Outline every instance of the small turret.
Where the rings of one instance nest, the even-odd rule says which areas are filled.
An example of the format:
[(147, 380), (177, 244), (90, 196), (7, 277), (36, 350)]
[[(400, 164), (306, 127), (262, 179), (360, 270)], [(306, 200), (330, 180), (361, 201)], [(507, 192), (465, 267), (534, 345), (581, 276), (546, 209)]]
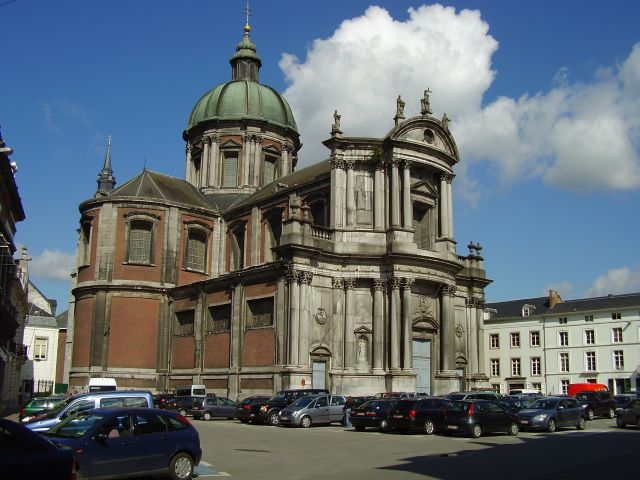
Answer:
[(96, 197), (106, 194), (114, 188), (116, 182), (113, 173), (111, 166), (111, 157), (110, 153), (111, 145), (111, 137), (109, 134), (106, 154), (104, 162), (104, 165), (97, 178), (98, 188), (96, 192)]

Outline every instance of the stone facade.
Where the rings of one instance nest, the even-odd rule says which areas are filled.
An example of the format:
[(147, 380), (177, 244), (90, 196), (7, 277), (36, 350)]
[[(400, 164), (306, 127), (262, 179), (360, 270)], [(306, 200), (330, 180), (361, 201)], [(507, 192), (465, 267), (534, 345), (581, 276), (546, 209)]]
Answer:
[[(257, 82), (259, 60), (247, 28), (232, 60), (234, 78), (201, 98), (183, 135), (186, 145), (186, 181), (147, 171), (115, 189), (109, 152), (95, 198), (82, 203), (77, 282), (69, 318), (69, 332), (74, 332), (70, 385), (85, 386), (90, 376), (106, 376), (161, 391), (185, 384), (205, 384), (209, 392), (233, 398), (311, 385), (349, 394), (368, 394), (384, 391), (425, 391), (436, 394), (486, 385), (480, 338), (484, 289), (488, 283), (479, 246), (471, 244), (469, 256), (457, 255), (453, 229), (452, 188), (458, 152), (447, 122), (431, 116), (430, 110), (414, 118), (395, 117), (395, 126), (382, 138), (343, 137), (337, 112), (326, 145), (330, 159), (303, 169), (296, 169), (300, 141), (288, 103)], [(225, 94), (244, 82), (247, 97), (233, 110)], [(240, 61), (250, 66), (246, 77), (236, 78)], [(251, 103), (253, 92), (264, 101)], [(257, 107), (233, 115), (248, 105)]]

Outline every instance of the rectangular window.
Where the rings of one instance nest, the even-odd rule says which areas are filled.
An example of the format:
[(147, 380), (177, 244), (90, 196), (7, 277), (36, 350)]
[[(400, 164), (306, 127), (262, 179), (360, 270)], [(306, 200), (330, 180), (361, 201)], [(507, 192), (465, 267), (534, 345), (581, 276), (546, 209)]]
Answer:
[(624, 354), (622, 350), (614, 350), (613, 354), (614, 356), (614, 369), (617, 370), (623, 370), (624, 368)]
[(495, 349), (499, 348), (499, 334), (490, 334), (490, 348)]
[(238, 183), (237, 181), (238, 171), (238, 163), (237, 152), (225, 152), (223, 160), (222, 187), (236, 187)]
[(356, 214), (356, 220), (357, 224), (371, 225), (373, 222), (373, 177), (370, 172), (363, 172), (356, 175), (355, 180), (355, 192)]
[(559, 323), (560, 324), (567, 324), (567, 317), (561, 317), (560, 316), (558, 324)]
[(491, 387), (494, 392), (499, 393), (501, 392), (500, 384), (491, 384)]
[(593, 330), (586, 330), (585, 333), (585, 344), (588, 345), (594, 345), (595, 343), (595, 331)]
[(511, 361), (511, 374), (513, 377), (517, 377), (521, 376), (521, 363), (519, 358), (512, 358)]
[(616, 327), (612, 329), (612, 342), (615, 343), (621, 343), (623, 340), (623, 335), (622, 328), (620, 327)]
[(539, 347), (540, 345), (540, 332), (538, 331), (531, 331), (530, 334), (530, 345), (533, 347)]
[(174, 335), (179, 336), (190, 336), (194, 335), (194, 328), (195, 310), (185, 310), (187, 311), (176, 312), (176, 320), (174, 324)]
[(594, 316), (592, 315), (585, 315), (585, 322), (593, 322), (594, 320)]
[(202, 272), (205, 272), (206, 254), (206, 241), (207, 239), (206, 234), (197, 230), (190, 229), (187, 236), (186, 257), (186, 269)]
[(208, 308), (209, 316), (207, 320), (207, 333), (212, 334), (222, 333), (231, 331), (231, 304), (224, 305), (214, 306)]
[(569, 353), (567, 352), (563, 352), (559, 353), (559, 363), (560, 371), (563, 372), (569, 372)]
[(246, 321), (246, 327), (249, 329), (264, 328), (273, 326), (273, 322), (274, 300), (272, 296), (265, 298), (247, 301), (247, 305), (248, 315)]
[(566, 331), (560, 331), (562, 332), (558, 332), (558, 342), (559, 346), (567, 346), (569, 345), (569, 341), (568, 332)]
[(515, 332), (510, 334), (511, 342), (511, 346), (512, 348), (516, 348), (520, 347), (520, 334), (517, 332)]
[(500, 360), (498, 359), (491, 359), (491, 376), (498, 377), (500, 376)]
[(36, 337), (34, 345), (34, 360), (40, 360), (38, 361), (46, 360), (47, 358), (48, 342), (48, 338), (44, 337)]
[(595, 352), (586, 352), (585, 355), (585, 367), (586, 371), (596, 371), (596, 356)]
[(542, 384), (540, 383), (532, 383), (532, 388), (536, 390), (541, 393), (542, 391)]
[(570, 382), (569, 380), (563, 379), (564, 380), (560, 380), (560, 388), (561, 392), (563, 395), (567, 395), (568, 393), (568, 389)]
[(265, 186), (271, 183), (275, 179), (276, 163), (277, 159), (273, 156), (265, 155), (265, 160), (263, 166), (263, 180), (262, 185)]
[(141, 221), (131, 221), (130, 224), (128, 252), (128, 262), (134, 263), (147, 264), (152, 263), (151, 255), (152, 237), (152, 232), (153, 226), (151, 222)]
[(542, 375), (541, 374), (541, 358), (539, 357), (532, 357), (531, 360), (531, 375), (536, 376)]
[(621, 313), (617, 312), (613, 313), (611, 315), (612, 320), (621, 320)]

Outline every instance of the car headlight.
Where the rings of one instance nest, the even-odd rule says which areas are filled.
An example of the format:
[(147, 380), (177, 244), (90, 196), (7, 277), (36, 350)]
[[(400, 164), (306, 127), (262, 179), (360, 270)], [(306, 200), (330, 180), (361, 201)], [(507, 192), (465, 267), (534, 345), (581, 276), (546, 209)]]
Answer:
[(548, 414), (538, 414), (540, 415), (536, 415), (533, 420), (536, 421), (545, 421), (548, 416)]

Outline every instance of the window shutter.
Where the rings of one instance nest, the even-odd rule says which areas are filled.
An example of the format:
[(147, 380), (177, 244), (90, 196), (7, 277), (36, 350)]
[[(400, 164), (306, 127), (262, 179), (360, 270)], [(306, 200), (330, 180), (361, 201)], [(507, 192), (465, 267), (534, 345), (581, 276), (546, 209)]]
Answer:
[(223, 164), (223, 179), (222, 186), (227, 187), (233, 187), (237, 186), (237, 181), (238, 157), (225, 157)]

